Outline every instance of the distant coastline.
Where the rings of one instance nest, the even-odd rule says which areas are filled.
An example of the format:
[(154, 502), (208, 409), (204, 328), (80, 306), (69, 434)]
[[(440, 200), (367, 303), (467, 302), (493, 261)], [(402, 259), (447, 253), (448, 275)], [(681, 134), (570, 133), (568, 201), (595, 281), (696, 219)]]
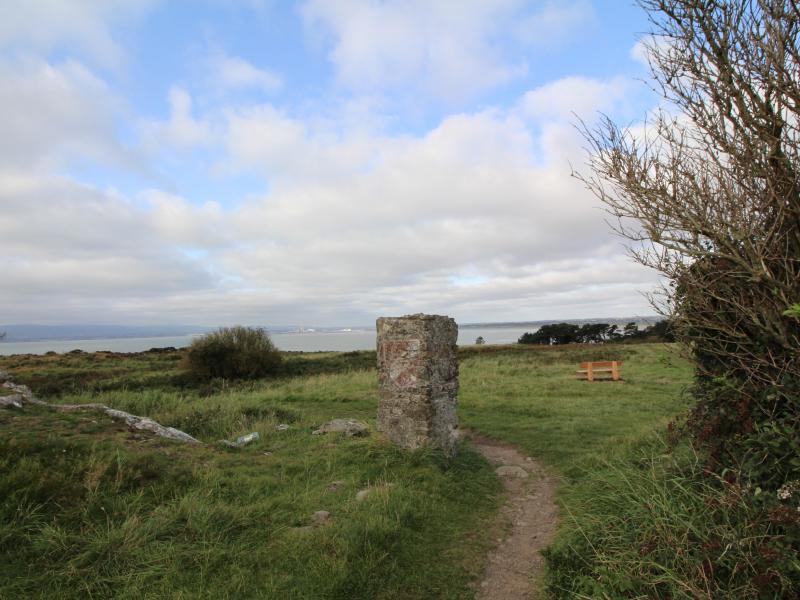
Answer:
[[(135, 326), (113, 325), (56, 325), (14, 324), (12, 325), (0, 325), (0, 333), (5, 332), (6, 337), (0, 340), (0, 345), (19, 342), (67, 341), (88, 341), (180, 337), (201, 335), (215, 329), (215, 327), (194, 325), (190, 326)], [(650, 315), (642, 316), (571, 319), (553, 319), (526, 321), (459, 323), (459, 328), (472, 330), (491, 328), (538, 328), (545, 324), (557, 322), (563, 322), (579, 324), (602, 322), (612, 324), (623, 324), (633, 321), (642, 326), (656, 322), (661, 317)], [(295, 334), (301, 335), (320, 334), (374, 332), (374, 325), (306, 326), (289, 325), (287, 326), (263, 326), (272, 335)]]
[[(155, 348), (173, 347), (178, 348), (187, 347), (195, 338), (213, 328), (196, 327), (175, 335), (133, 335), (132, 328), (123, 328), (127, 335), (48, 339), (18, 339), (10, 336), (0, 343), (0, 355), (62, 353), (78, 350), (89, 352), (103, 351), (122, 352), (140, 352)], [(373, 350), (375, 346), (375, 331), (373, 327), (288, 327), (277, 329), (267, 328), (276, 346), (281, 350), (307, 352)], [(633, 321), (643, 326), (656, 321), (657, 317), (628, 317), (620, 318), (571, 320), (559, 321), (550, 320), (510, 323), (471, 323), (459, 325), (458, 345), (472, 345), (479, 336), (488, 344), (514, 344), (523, 333), (536, 331), (544, 324), (556, 322), (584, 323), (603, 322), (611, 324), (623, 324)], [(45, 333), (44, 326), (37, 326), (41, 334)], [(0, 331), (7, 330), (0, 326)]]

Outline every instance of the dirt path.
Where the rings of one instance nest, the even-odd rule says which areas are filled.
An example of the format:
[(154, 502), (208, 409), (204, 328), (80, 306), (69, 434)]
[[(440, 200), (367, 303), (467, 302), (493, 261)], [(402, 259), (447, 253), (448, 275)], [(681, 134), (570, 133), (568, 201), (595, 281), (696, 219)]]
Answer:
[(466, 436), (479, 451), (493, 464), (508, 493), (508, 497), (501, 511), (502, 521), (512, 523), (510, 532), (503, 528), (503, 522), (498, 524), (497, 545), (490, 553), (484, 578), (477, 589), (476, 598), (480, 600), (530, 600), (540, 598), (539, 581), (544, 562), (540, 551), (550, 543), (555, 533), (558, 511), (555, 501), (556, 480), (537, 462), (519, 451), (515, 446), (469, 432)]

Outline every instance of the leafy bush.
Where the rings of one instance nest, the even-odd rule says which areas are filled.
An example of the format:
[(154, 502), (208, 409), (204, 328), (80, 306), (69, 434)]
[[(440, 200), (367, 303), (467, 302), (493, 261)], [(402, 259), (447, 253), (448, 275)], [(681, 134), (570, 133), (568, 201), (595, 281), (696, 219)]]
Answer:
[[(800, 378), (787, 375), (780, 380), (780, 384), (760, 390), (758, 394), (746, 395), (741, 393), (725, 379), (704, 380), (699, 378), (692, 392), (698, 403), (690, 412), (685, 427), (707, 452), (706, 467), (718, 473), (727, 468), (728, 479), (736, 472), (740, 483), (754, 485), (773, 493), (787, 482), (800, 478), (800, 385)], [(772, 412), (767, 419), (754, 414), (757, 406), (771, 406)]]
[(223, 328), (194, 340), (186, 352), (185, 366), (190, 376), (198, 380), (205, 381), (216, 378), (235, 379), (252, 379), (272, 375), (278, 372), (282, 364), (281, 355), (270, 339), (265, 329), (236, 326), (229, 328)]

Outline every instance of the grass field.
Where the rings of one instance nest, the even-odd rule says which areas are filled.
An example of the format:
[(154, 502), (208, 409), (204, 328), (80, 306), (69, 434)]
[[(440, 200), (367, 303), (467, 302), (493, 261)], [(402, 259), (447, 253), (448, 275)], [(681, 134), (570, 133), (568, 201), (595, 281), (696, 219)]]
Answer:
[[(0, 412), (0, 597), (97, 598), (469, 598), (482, 569), (492, 520), (502, 499), (500, 485), (486, 462), (468, 447), (449, 465), (435, 451), (402, 452), (389, 445), (374, 431), (377, 391), (373, 352), (288, 355), (285, 376), (246, 384), (191, 385), (180, 376), (179, 353), (89, 354), (0, 358), (0, 366), (53, 402), (101, 402), (184, 430), (210, 444), (195, 448), (132, 433), (102, 416), (58, 414), (40, 409)], [(672, 346), (655, 345), (541, 348), (512, 346), (464, 348), (461, 353), (461, 425), (519, 445), (563, 478), (560, 500), (568, 514), (589, 474), (685, 409), (680, 391), (690, 379), (690, 369)], [(622, 359), (624, 383), (588, 383), (573, 379), (579, 360)], [(363, 419), (374, 429), (369, 437), (311, 436), (313, 428), (337, 416)], [(258, 430), (262, 439), (240, 450), (224, 449), (213, 442)], [(312, 513), (327, 510), (331, 519), (315, 526)], [(365, 501), (356, 501), (357, 491), (373, 488)]]

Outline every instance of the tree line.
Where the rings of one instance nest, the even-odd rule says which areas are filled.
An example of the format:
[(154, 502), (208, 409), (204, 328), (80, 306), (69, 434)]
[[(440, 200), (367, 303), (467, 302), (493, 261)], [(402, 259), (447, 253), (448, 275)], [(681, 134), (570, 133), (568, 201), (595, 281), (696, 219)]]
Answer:
[(616, 324), (600, 323), (588, 323), (581, 325), (563, 322), (544, 325), (535, 332), (526, 332), (517, 341), (521, 344), (556, 345), (579, 343), (596, 343), (637, 341), (656, 342), (672, 342), (674, 338), (668, 320), (662, 320), (641, 330), (635, 322), (629, 322), (621, 328)]

